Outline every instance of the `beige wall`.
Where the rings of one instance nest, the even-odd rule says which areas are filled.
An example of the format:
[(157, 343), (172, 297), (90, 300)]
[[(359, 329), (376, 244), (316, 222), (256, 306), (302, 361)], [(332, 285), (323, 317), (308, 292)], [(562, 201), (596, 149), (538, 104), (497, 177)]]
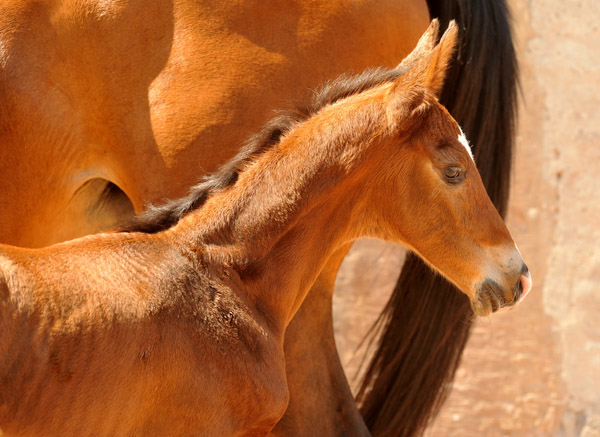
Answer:
[[(516, 310), (477, 321), (450, 398), (430, 431), (431, 436), (600, 436), (600, 255), (600, 1), (523, 1), (511, 0), (522, 75), (522, 91), (515, 171), (508, 224), (532, 272), (534, 288), (530, 297)], [(340, 285), (350, 282), (374, 290), (370, 297), (350, 293), (341, 299), (336, 297), (336, 326), (342, 358), (351, 371), (358, 360), (351, 359), (355, 344), (369, 324), (368, 316), (378, 313), (374, 306), (384, 301), (397, 271), (398, 251), (385, 245), (363, 242), (362, 249), (352, 253), (340, 278)]]

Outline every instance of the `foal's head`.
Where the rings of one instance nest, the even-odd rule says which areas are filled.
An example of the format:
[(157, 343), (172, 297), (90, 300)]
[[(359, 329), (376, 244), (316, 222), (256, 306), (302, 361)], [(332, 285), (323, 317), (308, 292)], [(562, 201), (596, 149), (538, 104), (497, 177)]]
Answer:
[(520, 254), (502, 220), (489, 198), (477, 170), (469, 145), (458, 124), (438, 102), (436, 96), (442, 86), (446, 68), (454, 49), (456, 30), (452, 23), (436, 47), (437, 22), (433, 22), (414, 52), (402, 64), (408, 71), (390, 85), (382, 87), (380, 97), (384, 103), (381, 117), (387, 119), (389, 127), (374, 152), (383, 162), (384, 174), (380, 174), (378, 187), (381, 192), (371, 207), (381, 212), (387, 238), (397, 239), (419, 254), (426, 262), (461, 289), (469, 297), (475, 314), (486, 315), (503, 307), (512, 306), (524, 297), (531, 287), (531, 279)]

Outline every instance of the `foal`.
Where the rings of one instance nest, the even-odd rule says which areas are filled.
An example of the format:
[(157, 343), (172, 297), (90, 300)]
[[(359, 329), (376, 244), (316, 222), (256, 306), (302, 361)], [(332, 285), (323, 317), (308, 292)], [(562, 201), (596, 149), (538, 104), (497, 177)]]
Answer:
[(515, 304), (531, 287), (527, 270), (505, 226), (487, 196), (459, 126), (436, 100), (455, 41), (456, 29), (451, 25), (436, 47), (437, 25), (435, 21), (414, 51), (388, 79), (376, 84), (363, 77), (364, 89), (329, 105), (258, 149), (228, 164), (218, 175), (195, 188), (188, 197), (172, 203), (143, 219), (134, 227), (143, 231), (164, 219), (178, 222), (163, 232), (122, 232), (92, 236), (38, 250), (0, 246), (0, 426), (6, 434), (83, 435), (265, 435), (283, 415), (288, 401), (282, 345), (285, 329), (326, 260), (340, 246), (361, 236), (373, 236), (403, 243), (467, 294), (477, 315)]

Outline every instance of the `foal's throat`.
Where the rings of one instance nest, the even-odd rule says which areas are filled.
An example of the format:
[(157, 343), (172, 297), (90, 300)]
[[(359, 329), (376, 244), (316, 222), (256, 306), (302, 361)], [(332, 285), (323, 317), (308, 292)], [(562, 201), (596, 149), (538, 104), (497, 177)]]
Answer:
[[(323, 141), (324, 132), (306, 133), (310, 126), (300, 126), (277, 147), (266, 152), (242, 172), (234, 185), (212, 196), (200, 210), (186, 218), (187, 228), (194, 230), (194, 244), (201, 246), (212, 262), (226, 264), (236, 271), (240, 284), (251, 298), (261, 299), (287, 325), (329, 256), (343, 244), (358, 237), (363, 182), (360, 175), (365, 172), (356, 172), (361, 160), (360, 146), (348, 141), (333, 126), (327, 141)], [(319, 124), (321, 131), (328, 128)]]

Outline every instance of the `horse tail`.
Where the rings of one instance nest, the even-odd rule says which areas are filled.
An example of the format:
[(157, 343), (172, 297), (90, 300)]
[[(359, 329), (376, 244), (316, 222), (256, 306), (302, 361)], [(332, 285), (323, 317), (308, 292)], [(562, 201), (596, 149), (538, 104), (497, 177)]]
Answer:
[[(371, 332), (371, 353), (357, 397), (365, 422), (375, 436), (408, 436), (421, 435), (428, 424), (437, 413), (447, 396), (470, 332), (473, 315), (467, 297), (433, 272), (416, 256), (409, 254), (390, 299)], [(472, 144), (474, 155), (488, 194), (502, 215), (506, 211), (509, 189), (513, 134), (516, 116), (517, 65), (511, 34), (508, 11), (504, 0), (427, 0), (431, 16), (440, 20), (440, 35), (450, 20), (455, 19), (459, 27), (459, 41), (456, 57), (448, 72), (440, 100), (449, 110), (461, 126)]]

